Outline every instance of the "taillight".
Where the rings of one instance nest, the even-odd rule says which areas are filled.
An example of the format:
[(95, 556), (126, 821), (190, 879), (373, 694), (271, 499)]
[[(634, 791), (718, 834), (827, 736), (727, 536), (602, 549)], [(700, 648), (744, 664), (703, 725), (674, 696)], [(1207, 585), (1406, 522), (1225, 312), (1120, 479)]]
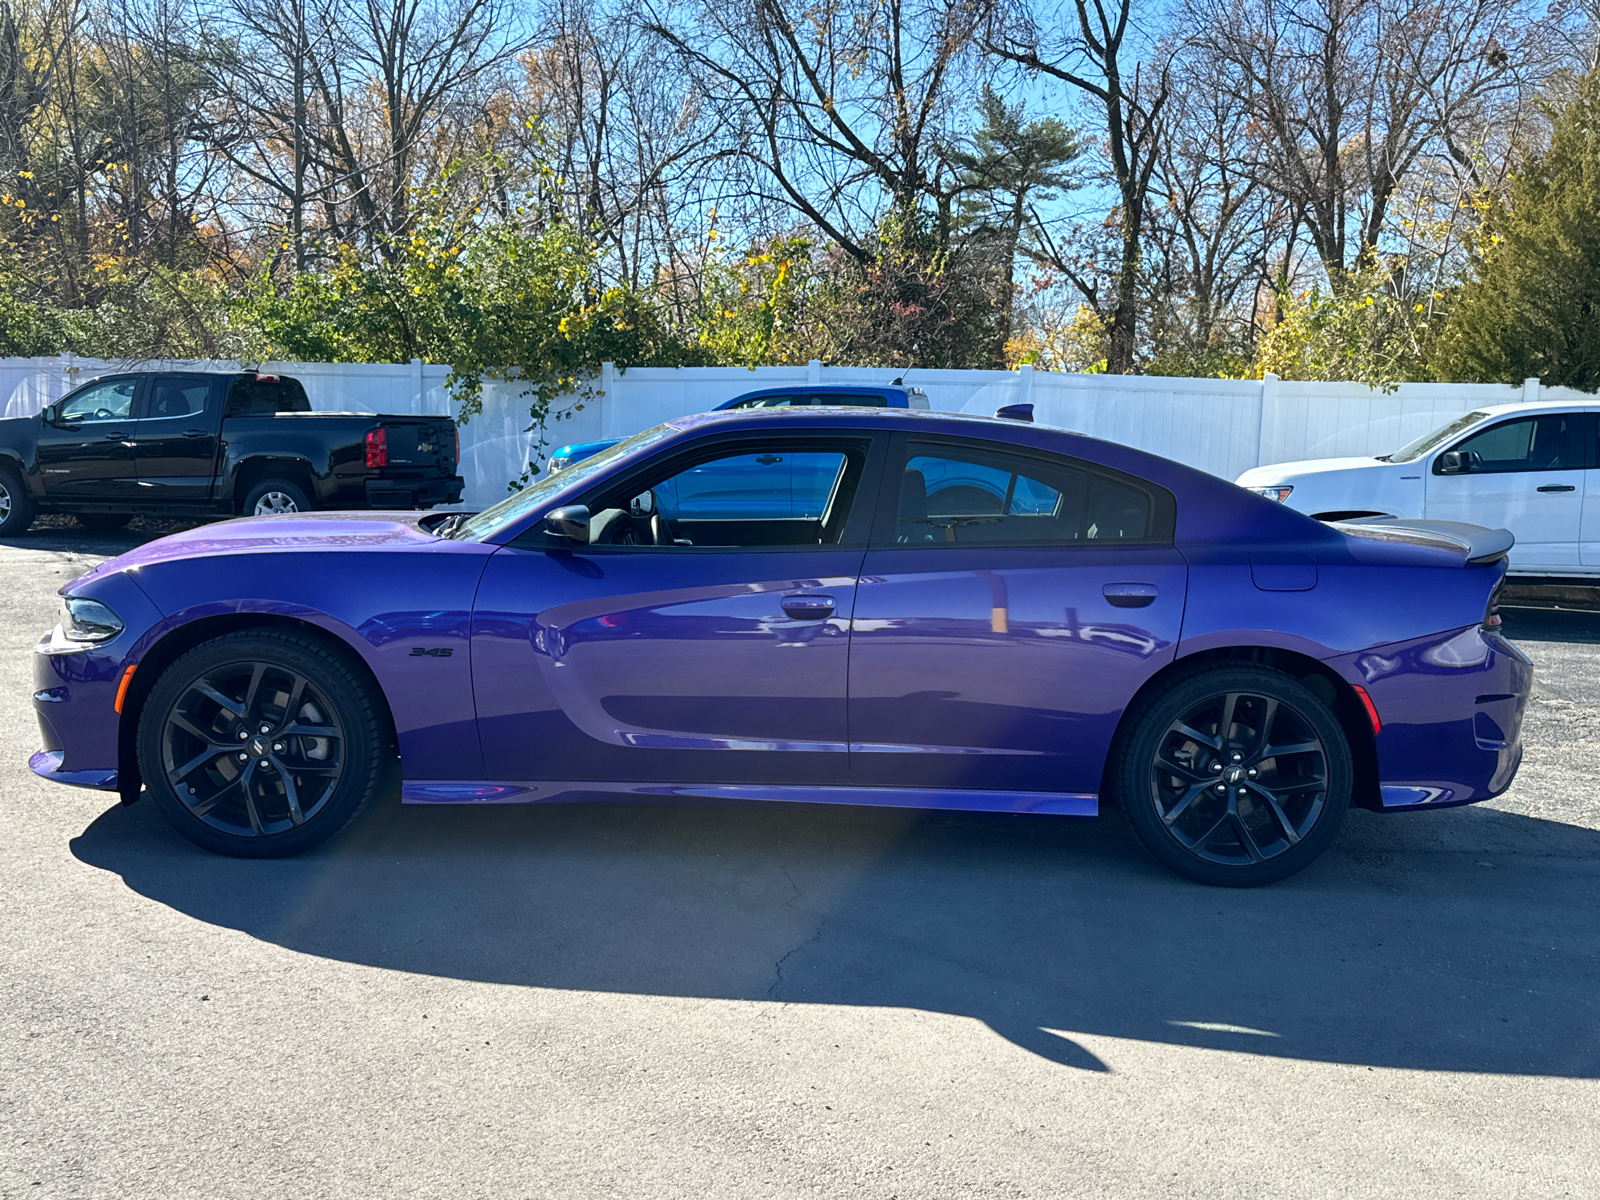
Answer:
[(454, 463), (459, 464), (461, 459), (459, 427), (453, 427), (455, 448), (454, 453)]
[(388, 466), (387, 439), (386, 428), (380, 427), (365, 433), (365, 465), (369, 468), (381, 468)]

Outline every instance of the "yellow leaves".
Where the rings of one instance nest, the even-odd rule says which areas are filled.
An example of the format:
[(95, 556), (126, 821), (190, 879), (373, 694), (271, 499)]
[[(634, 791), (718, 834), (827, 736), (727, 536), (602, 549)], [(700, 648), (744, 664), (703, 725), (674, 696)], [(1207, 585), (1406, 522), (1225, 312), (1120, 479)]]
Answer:
[(1414, 304), (1413, 312), (1419, 314), (1425, 312), (1425, 306), (1421, 303)]
[(23, 170), (19, 170), (17, 174), (19, 178), (31, 180), (35, 178), (34, 173), (30, 171)]

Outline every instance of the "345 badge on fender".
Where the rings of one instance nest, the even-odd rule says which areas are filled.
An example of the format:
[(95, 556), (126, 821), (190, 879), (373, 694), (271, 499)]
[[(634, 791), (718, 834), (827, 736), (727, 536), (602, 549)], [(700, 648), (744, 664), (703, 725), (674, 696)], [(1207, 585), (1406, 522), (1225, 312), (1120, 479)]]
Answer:
[(432, 648), (417, 646), (411, 648), (410, 657), (425, 656), (439, 658), (447, 658), (453, 656), (453, 648), (445, 647), (436, 647)]

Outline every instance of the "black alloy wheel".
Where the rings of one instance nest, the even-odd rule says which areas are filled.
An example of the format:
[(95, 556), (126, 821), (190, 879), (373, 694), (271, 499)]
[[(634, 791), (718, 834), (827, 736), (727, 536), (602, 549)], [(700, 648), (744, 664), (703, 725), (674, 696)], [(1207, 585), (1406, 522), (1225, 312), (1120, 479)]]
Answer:
[(387, 737), (372, 690), (341, 652), (311, 637), (274, 630), (226, 635), (187, 652), (161, 675), (142, 709), (138, 734), (141, 773), (164, 817), (183, 835), (208, 849), (237, 856), (264, 857), (297, 853), (329, 837), (357, 814), (376, 792), (386, 757)]
[(1280, 671), (1249, 666), (1216, 668), (1189, 677), (1146, 704), (1122, 750), (1116, 785), (1131, 824), (1144, 844), (1168, 866), (1200, 882), (1232, 886), (1251, 886), (1276, 881), (1300, 870), (1325, 849), (1337, 831), (1348, 806), (1353, 774), (1349, 744), (1335, 715), (1305, 685)]

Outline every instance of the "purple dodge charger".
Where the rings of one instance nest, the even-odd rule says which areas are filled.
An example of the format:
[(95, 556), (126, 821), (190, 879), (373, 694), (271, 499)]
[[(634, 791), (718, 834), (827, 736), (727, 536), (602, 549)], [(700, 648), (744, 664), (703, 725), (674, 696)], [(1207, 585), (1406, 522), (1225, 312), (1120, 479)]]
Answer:
[(405, 803), (517, 803), (590, 799), (799, 801), (1090, 816), (1114, 798), (1149, 851), (1174, 870), (1206, 883), (1250, 886), (1289, 876), (1326, 849), (1350, 804), (1386, 811), (1468, 804), (1503, 792), (1518, 767), (1531, 664), (1499, 634), (1495, 602), (1512, 539), (1505, 532), (1438, 522), (1326, 525), (1212, 476), (1136, 450), (1062, 430), (928, 412), (813, 408), (695, 415), (640, 433), (475, 515), (318, 513), (234, 520), (167, 537), (113, 559), (64, 587), (61, 622), (37, 648), (35, 701), (44, 743), (30, 764), (44, 778), (150, 798), (180, 834), (215, 852), (256, 857), (295, 853), (328, 838), (371, 801), (397, 755)]

